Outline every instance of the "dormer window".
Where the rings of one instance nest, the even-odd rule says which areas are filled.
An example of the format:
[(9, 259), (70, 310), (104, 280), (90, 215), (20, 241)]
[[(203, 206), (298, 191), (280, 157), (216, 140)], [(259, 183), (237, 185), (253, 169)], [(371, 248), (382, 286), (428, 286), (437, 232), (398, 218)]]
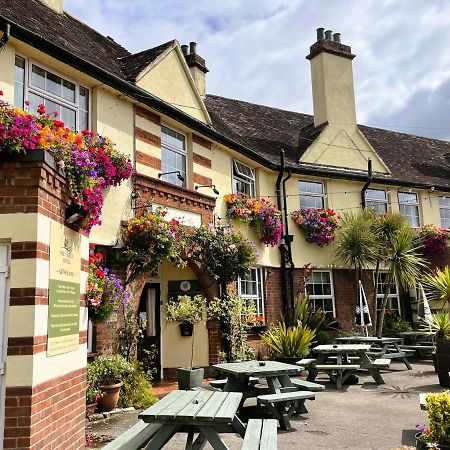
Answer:
[(49, 114), (57, 113), (58, 119), (63, 121), (66, 126), (75, 130), (80, 131), (89, 128), (89, 90), (82, 86), (40, 66), (26, 59), (16, 55), (15, 60), (15, 85), (14, 100), (15, 106), (22, 108), (26, 106), (25, 101), (29, 102), (27, 110), (32, 113), (36, 113), (39, 104), (43, 104)]
[[(181, 187), (186, 187), (186, 139), (184, 135), (172, 129), (165, 126), (161, 126), (161, 172), (166, 174), (161, 176), (162, 180)], [(178, 177), (178, 172), (181, 174), (182, 180)]]
[(255, 169), (237, 160), (233, 160), (232, 188), (233, 193), (243, 193), (251, 197), (255, 197), (256, 192), (255, 185)]

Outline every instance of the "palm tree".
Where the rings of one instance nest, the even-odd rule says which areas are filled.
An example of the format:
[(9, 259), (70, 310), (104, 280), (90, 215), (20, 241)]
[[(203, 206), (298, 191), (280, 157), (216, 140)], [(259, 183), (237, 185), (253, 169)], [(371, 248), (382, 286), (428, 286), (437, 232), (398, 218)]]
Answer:
[(383, 256), (383, 264), (387, 270), (387, 275), (383, 299), (380, 312), (377, 329), (377, 336), (381, 339), (384, 320), (384, 316), (390, 290), (393, 283), (396, 282), (403, 287), (415, 287), (421, 275), (421, 270), (425, 265), (423, 258), (419, 256), (415, 233), (413, 229), (409, 226), (405, 226), (392, 234), (389, 241)]
[(423, 279), (423, 283), (427, 291), (427, 293), (432, 300), (441, 301), (444, 308), (445, 304), (450, 304), (450, 267), (447, 266), (442, 269), (437, 269), (435, 273), (425, 275)]
[(355, 278), (356, 294), (358, 291), (358, 285), (361, 275), (362, 270), (376, 264), (379, 250), (378, 245), (379, 240), (373, 225), (375, 216), (371, 210), (366, 209), (355, 212), (350, 212), (343, 215), (340, 229), (336, 232), (335, 239), (335, 256), (344, 263), (351, 266), (355, 271)]

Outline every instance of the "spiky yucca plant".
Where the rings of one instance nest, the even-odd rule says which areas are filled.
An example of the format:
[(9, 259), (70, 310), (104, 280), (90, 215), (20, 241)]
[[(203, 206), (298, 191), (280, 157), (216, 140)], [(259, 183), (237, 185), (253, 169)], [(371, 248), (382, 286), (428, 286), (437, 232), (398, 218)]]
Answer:
[(450, 304), (450, 267), (447, 266), (442, 269), (438, 269), (432, 274), (428, 274), (424, 276), (423, 281), (424, 286), (430, 299), (434, 300), (441, 301), (445, 304)]

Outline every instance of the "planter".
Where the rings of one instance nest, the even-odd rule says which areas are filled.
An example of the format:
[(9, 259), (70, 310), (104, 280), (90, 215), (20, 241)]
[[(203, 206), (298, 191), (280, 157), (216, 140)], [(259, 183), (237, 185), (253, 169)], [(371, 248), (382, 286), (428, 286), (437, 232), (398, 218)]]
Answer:
[(103, 393), (102, 397), (98, 399), (98, 407), (99, 411), (104, 412), (108, 412), (116, 408), (118, 403), (121, 386), (124, 384), (121, 382), (113, 385), (105, 386), (99, 386), (99, 388)]
[(187, 322), (183, 322), (179, 324), (179, 325), (181, 336), (191, 336), (193, 335), (193, 331), (194, 325), (191, 323)]
[(194, 387), (198, 387), (202, 385), (204, 374), (204, 368), (178, 368), (177, 376), (178, 378), (178, 385), (180, 390), (189, 390)]
[(295, 365), (296, 363), (302, 359), (302, 357), (276, 357), (275, 360), (283, 363)]
[(450, 387), (450, 379), (449, 375), (450, 369), (450, 339), (437, 338), (436, 343), (436, 352), (434, 358), (434, 362), (436, 371), (438, 375), (440, 385), (444, 387)]
[(431, 446), (431, 443), (429, 447), (428, 444), (419, 440), (420, 433), (415, 434), (416, 442), (416, 450), (428, 450), (431, 448), (435, 449), (434, 448), (442, 450), (450, 450), (450, 446), (446, 445), (441, 445), (439, 444)]
[(88, 417), (90, 415), (94, 414), (97, 408), (97, 402), (94, 402), (94, 403), (86, 405), (86, 416)]

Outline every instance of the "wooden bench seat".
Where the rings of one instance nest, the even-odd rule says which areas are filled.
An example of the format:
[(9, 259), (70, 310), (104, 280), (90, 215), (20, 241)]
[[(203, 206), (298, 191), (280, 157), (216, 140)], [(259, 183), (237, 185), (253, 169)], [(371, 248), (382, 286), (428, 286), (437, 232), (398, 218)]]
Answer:
[(407, 349), (416, 350), (428, 350), (432, 351), (436, 348), (435, 347), (434, 345), (422, 344), (418, 344), (416, 345), (401, 345), (401, 349), (404, 350), (409, 350)]
[(304, 403), (306, 399), (313, 400), (315, 399), (315, 393), (307, 391), (295, 391), (293, 392), (285, 392), (273, 394), (259, 395), (257, 398), (258, 405), (264, 406), (279, 420), (280, 426), (287, 430), (291, 430), (290, 418), (295, 411), (303, 413), (308, 411), (304, 408)]
[(319, 364), (314, 367), (318, 370), (334, 370), (332, 369), (340, 370), (344, 370), (348, 369), (351, 370), (355, 370), (359, 368), (361, 366), (358, 364)]
[(277, 421), (274, 419), (249, 419), (246, 429), (243, 444), (240, 450), (277, 450)]
[(426, 399), (427, 393), (419, 393), (419, 399), (420, 409), (422, 410), (426, 410)]
[(324, 386), (320, 384), (300, 379), (291, 378), (291, 381), (294, 386), (303, 390), (309, 391), (312, 392), (317, 392), (321, 391), (325, 389), (325, 386)]
[(162, 426), (162, 424), (148, 424), (140, 420), (138, 423), (109, 443), (102, 449), (107, 450), (139, 450), (146, 446), (150, 440)]
[(307, 367), (314, 363), (317, 360), (313, 358), (305, 358), (307, 359), (303, 359), (297, 362), (296, 365)]
[[(226, 384), (228, 380), (226, 379), (216, 379), (218, 380), (214, 380), (210, 381), (209, 385), (215, 388), (223, 389)], [(259, 383), (259, 378), (255, 377), (249, 377), (249, 385), (252, 386), (253, 386)]]
[(376, 359), (373, 363), (372, 366), (378, 368), (387, 368), (390, 366), (391, 360), (387, 358), (378, 358), (380, 359)]

